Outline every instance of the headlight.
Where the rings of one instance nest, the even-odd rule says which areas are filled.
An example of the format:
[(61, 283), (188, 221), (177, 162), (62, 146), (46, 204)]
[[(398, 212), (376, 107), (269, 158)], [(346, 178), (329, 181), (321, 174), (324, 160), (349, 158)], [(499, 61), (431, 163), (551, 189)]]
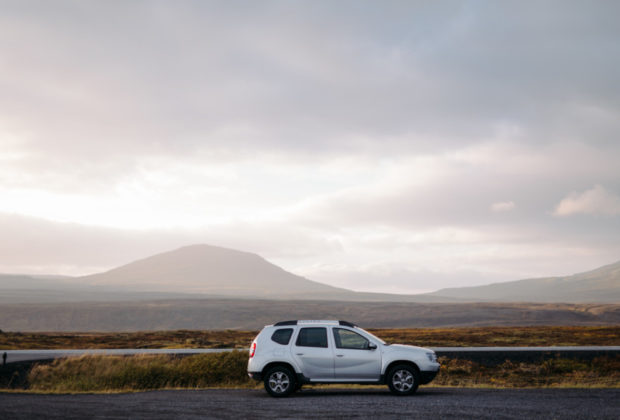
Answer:
[(426, 354), (430, 362), (437, 362), (437, 357), (435, 352), (427, 352)]

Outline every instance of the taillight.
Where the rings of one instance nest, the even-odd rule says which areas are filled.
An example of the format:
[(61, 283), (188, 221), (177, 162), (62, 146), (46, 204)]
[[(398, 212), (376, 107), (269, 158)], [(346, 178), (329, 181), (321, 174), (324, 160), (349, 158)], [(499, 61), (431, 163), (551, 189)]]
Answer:
[(256, 342), (253, 342), (251, 347), (249, 356), (251, 359), (254, 355), (256, 350)]

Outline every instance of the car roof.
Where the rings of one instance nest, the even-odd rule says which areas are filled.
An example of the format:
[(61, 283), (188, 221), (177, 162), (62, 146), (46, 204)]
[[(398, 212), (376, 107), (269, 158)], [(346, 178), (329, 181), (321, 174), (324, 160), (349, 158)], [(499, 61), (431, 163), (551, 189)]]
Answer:
[(356, 325), (350, 322), (341, 320), (290, 320), (277, 322), (272, 326), (281, 326), (304, 325), (313, 324), (330, 325), (336, 325), (352, 327), (356, 327)]

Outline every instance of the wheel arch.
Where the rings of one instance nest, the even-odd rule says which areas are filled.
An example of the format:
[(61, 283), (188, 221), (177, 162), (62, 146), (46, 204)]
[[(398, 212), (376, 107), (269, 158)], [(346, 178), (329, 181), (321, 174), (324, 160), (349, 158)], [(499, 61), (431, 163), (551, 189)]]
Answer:
[(382, 382), (386, 382), (387, 375), (394, 366), (403, 364), (406, 365), (410, 366), (416, 370), (418, 374), (420, 373), (420, 369), (416, 363), (410, 360), (402, 359), (398, 359), (390, 362), (386, 367), (381, 377)]
[(269, 363), (264, 366), (261, 372), (261, 374), (264, 378), (265, 373), (270, 369), (277, 366), (283, 366), (287, 368), (295, 375), (296, 375), (296, 371), (293, 365), (287, 362), (279, 361), (274, 361)]

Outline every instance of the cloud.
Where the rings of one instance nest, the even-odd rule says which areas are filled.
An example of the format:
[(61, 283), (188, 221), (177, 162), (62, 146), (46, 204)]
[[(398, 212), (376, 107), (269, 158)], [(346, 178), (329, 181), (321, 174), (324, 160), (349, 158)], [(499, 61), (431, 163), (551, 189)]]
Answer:
[(512, 201), (509, 201), (505, 202), (496, 202), (492, 204), (490, 208), (494, 212), (505, 212), (513, 210), (515, 207), (515, 203)]
[[(483, 226), (502, 223), (502, 219), (489, 215), (489, 203), (497, 203), (497, 197), (509, 195), (512, 199), (498, 206), (497, 210), (511, 210), (512, 223), (524, 225), (538, 225), (548, 223), (548, 209), (561, 199), (562, 191), (570, 188), (573, 181), (592, 182), (602, 179), (611, 185), (617, 184), (619, 179), (615, 164), (615, 158), (590, 146), (559, 143), (544, 147), (507, 142), (495, 141), (458, 149), (454, 152), (392, 158), (388, 170), (379, 170), (368, 167), (367, 172), (375, 175), (366, 182), (350, 188), (342, 188), (332, 193), (313, 197), (302, 203), (293, 217), (301, 223), (328, 226), (332, 228), (362, 226), (418, 227), (425, 229), (431, 227), (455, 226), (473, 229)], [(577, 167), (573, 176), (565, 174), (565, 167)]]
[[(371, 261), (385, 262), (384, 271), (369, 269), (368, 285), (375, 275), (403, 286), (405, 276), (380, 273), (434, 272), (439, 265), (456, 273), (493, 273), (502, 279), (588, 268), (617, 258), (620, 234), (618, 218), (553, 218), (562, 214), (613, 212), (620, 183), (617, 158), (620, 154), (620, 94), (617, 82), (620, 4), (553, 1), (540, 4), (463, 2), (456, 6), (440, 2), (222, 2), (53, 2), (3, 1), (0, 30), (0, 212), (14, 215), (0, 221), (2, 268), (76, 273), (107, 267), (186, 244), (203, 242), (256, 252), (295, 272), (319, 263), (345, 263), (354, 282), (356, 267)], [(604, 184), (606, 194), (588, 192), (566, 196), (566, 191)]]
[(344, 2), (336, 4), (300, 2), (293, 7), (280, 2), (266, 2), (262, 7), (190, 2), (170, 4), (146, 2), (112, 3), (84, 6), (66, 2), (61, 12), (41, 3), (8, 2), (0, 22), (0, 48), (5, 61), (1, 76), (3, 91), (0, 107), (3, 123), (22, 138), (33, 159), (44, 159), (62, 172), (62, 163), (90, 159), (95, 171), (108, 160), (126, 159), (130, 171), (133, 156), (152, 155), (182, 156), (195, 153), (217, 161), (217, 150), (280, 151), (326, 155), (337, 153), (385, 154), (448, 149), (494, 135), (506, 125), (518, 128), (524, 135), (521, 140), (536, 143), (581, 138), (596, 129), (597, 135), (589, 141), (607, 143), (618, 130), (618, 104), (608, 86), (613, 85), (620, 58), (613, 41), (619, 34), (613, 17), (619, 6), (610, 3), (593, 7), (550, 2), (535, 8), (522, 4), (482, 7), (474, 3), (453, 7), (442, 4), (374, 3)]
[(557, 205), (553, 213), (556, 216), (564, 217), (578, 214), (597, 215), (604, 215), (611, 216), (620, 215), (620, 196), (609, 191), (600, 185), (595, 185), (594, 187), (581, 193), (576, 192), (572, 192)]

